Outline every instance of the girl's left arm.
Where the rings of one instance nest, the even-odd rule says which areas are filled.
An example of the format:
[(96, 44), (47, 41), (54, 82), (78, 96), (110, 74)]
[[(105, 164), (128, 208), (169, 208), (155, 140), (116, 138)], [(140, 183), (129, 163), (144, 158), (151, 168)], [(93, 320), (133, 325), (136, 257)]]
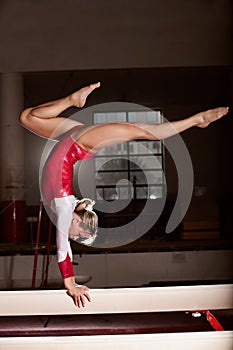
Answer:
[(86, 300), (90, 301), (90, 297), (88, 293), (89, 289), (85, 286), (81, 286), (77, 285), (75, 281), (72, 260), (72, 253), (69, 240), (69, 229), (72, 219), (72, 213), (74, 208), (75, 200), (75, 196), (70, 196), (66, 197), (60, 198), (55, 198), (53, 203), (57, 218), (56, 227), (56, 234), (58, 261), (59, 268), (62, 275), (65, 287), (67, 290), (67, 294), (73, 298), (75, 305), (79, 307), (84, 306)]

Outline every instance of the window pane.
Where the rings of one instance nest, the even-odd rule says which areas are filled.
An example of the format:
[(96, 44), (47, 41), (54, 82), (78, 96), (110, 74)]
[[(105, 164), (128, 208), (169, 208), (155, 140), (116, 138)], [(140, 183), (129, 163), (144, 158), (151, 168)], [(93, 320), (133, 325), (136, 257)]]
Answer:
[(97, 172), (101, 170), (102, 171), (106, 171), (117, 170), (127, 170), (128, 168), (128, 160), (126, 159), (120, 158), (102, 157), (97, 157), (95, 161), (96, 165), (96, 168)]
[(119, 122), (126, 122), (126, 113), (124, 112), (107, 112), (109, 113), (103, 112), (105, 113), (94, 113), (94, 124), (104, 123)]
[(116, 189), (114, 188), (97, 188), (97, 200), (113, 200), (118, 199), (117, 196)]
[(105, 123), (106, 123), (107, 118), (106, 117), (106, 113), (94, 113), (94, 124)]
[[(101, 149), (98, 153), (98, 155), (122, 155), (127, 154), (127, 143), (120, 143), (122, 144), (118, 144), (114, 145)], [(96, 158), (97, 160), (97, 157)]]
[(117, 189), (116, 187), (108, 188), (97, 188), (97, 200), (113, 200), (122, 199), (120, 200), (128, 199), (129, 197), (129, 191), (128, 187), (125, 187), (117, 186)]
[(148, 141), (146, 142), (147, 144), (147, 148), (153, 153), (162, 153), (162, 142), (160, 141)]
[(143, 199), (147, 198), (154, 199), (162, 198), (163, 194), (163, 187), (161, 186), (154, 187), (152, 186), (145, 186), (141, 187), (141, 186), (135, 188), (136, 194), (136, 199)]
[(138, 111), (134, 112), (129, 112), (128, 115), (128, 121), (134, 123), (132, 122), (143, 123), (161, 123), (161, 112), (159, 111)]
[(128, 179), (128, 173), (126, 172), (98, 172), (96, 175), (96, 185), (99, 186), (103, 186), (114, 185), (119, 181), (124, 179)]
[(161, 142), (159, 141), (130, 141), (129, 144), (129, 150), (131, 154), (142, 154), (161, 153), (162, 151)]
[(128, 199), (129, 197), (129, 188), (127, 187), (123, 187), (117, 186), (117, 189), (118, 199), (125, 200), (123, 199)]
[(136, 185), (141, 184), (162, 184), (163, 182), (163, 172), (161, 171), (154, 171), (156, 170), (150, 171), (145, 170), (143, 171), (132, 171), (130, 174), (130, 178), (132, 183), (136, 183)]
[(162, 198), (163, 196), (163, 186), (150, 186), (149, 188), (148, 186), (149, 193), (148, 197), (151, 199), (153, 199)]
[(138, 168), (143, 169), (162, 169), (162, 156), (130, 156), (130, 169), (134, 169)]
[(146, 186), (142, 186), (144, 187), (137, 187), (135, 188), (136, 194), (136, 199), (141, 199), (148, 198), (148, 187)]

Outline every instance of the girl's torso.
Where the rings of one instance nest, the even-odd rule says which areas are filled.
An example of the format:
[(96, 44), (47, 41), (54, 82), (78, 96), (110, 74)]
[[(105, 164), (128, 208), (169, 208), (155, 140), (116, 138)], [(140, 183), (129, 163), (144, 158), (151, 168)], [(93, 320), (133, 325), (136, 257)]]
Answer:
[(42, 198), (49, 206), (53, 198), (59, 198), (68, 196), (74, 194), (72, 183), (73, 179), (73, 167), (75, 163), (79, 160), (86, 160), (92, 158), (95, 154), (89, 152), (75, 142), (72, 137), (75, 134), (77, 134), (78, 130), (84, 127), (83, 125), (77, 125), (66, 133), (60, 137), (57, 143), (52, 150), (48, 158), (45, 163), (42, 174), (41, 186)]

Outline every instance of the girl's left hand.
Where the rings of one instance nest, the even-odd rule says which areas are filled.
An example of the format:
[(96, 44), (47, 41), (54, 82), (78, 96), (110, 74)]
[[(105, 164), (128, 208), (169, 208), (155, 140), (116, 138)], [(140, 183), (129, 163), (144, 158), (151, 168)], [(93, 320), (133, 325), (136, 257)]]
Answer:
[(85, 307), (85, 305), (86, 299), (89, 303), (91, 300), (89, 293), (88, 294), (89, 289), (88, 287), (76, 284), (73, 277), (71, 277), (64, 280), (65, 284), (65, 286), (67, 289), (67, 293), (71, 298), (72, 296), (75, 305), (79, 307)]

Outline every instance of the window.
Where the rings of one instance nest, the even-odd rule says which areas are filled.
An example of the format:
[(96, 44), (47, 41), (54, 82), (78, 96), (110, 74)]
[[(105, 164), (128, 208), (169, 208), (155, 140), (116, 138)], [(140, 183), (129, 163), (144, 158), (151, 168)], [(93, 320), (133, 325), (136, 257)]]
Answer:
[[(136, 140), (138, 141), (130, 141), (120, 144), (118, 144), (102, 149), (95, 158), (95, 166), (96, 196), (97, 200), (134, 199), (143, 199), (147, 198), (154, 199), (163, 197), (164, 180), (163, 171), (164, 166), (163, 147), (163, 143), (159, 141)], [(138, 111), (116, 112), (94, 112), (94, 124), (115, 122), (150, 123), (162, 123), (162, 113), (160, 109), (153, 111)]]

